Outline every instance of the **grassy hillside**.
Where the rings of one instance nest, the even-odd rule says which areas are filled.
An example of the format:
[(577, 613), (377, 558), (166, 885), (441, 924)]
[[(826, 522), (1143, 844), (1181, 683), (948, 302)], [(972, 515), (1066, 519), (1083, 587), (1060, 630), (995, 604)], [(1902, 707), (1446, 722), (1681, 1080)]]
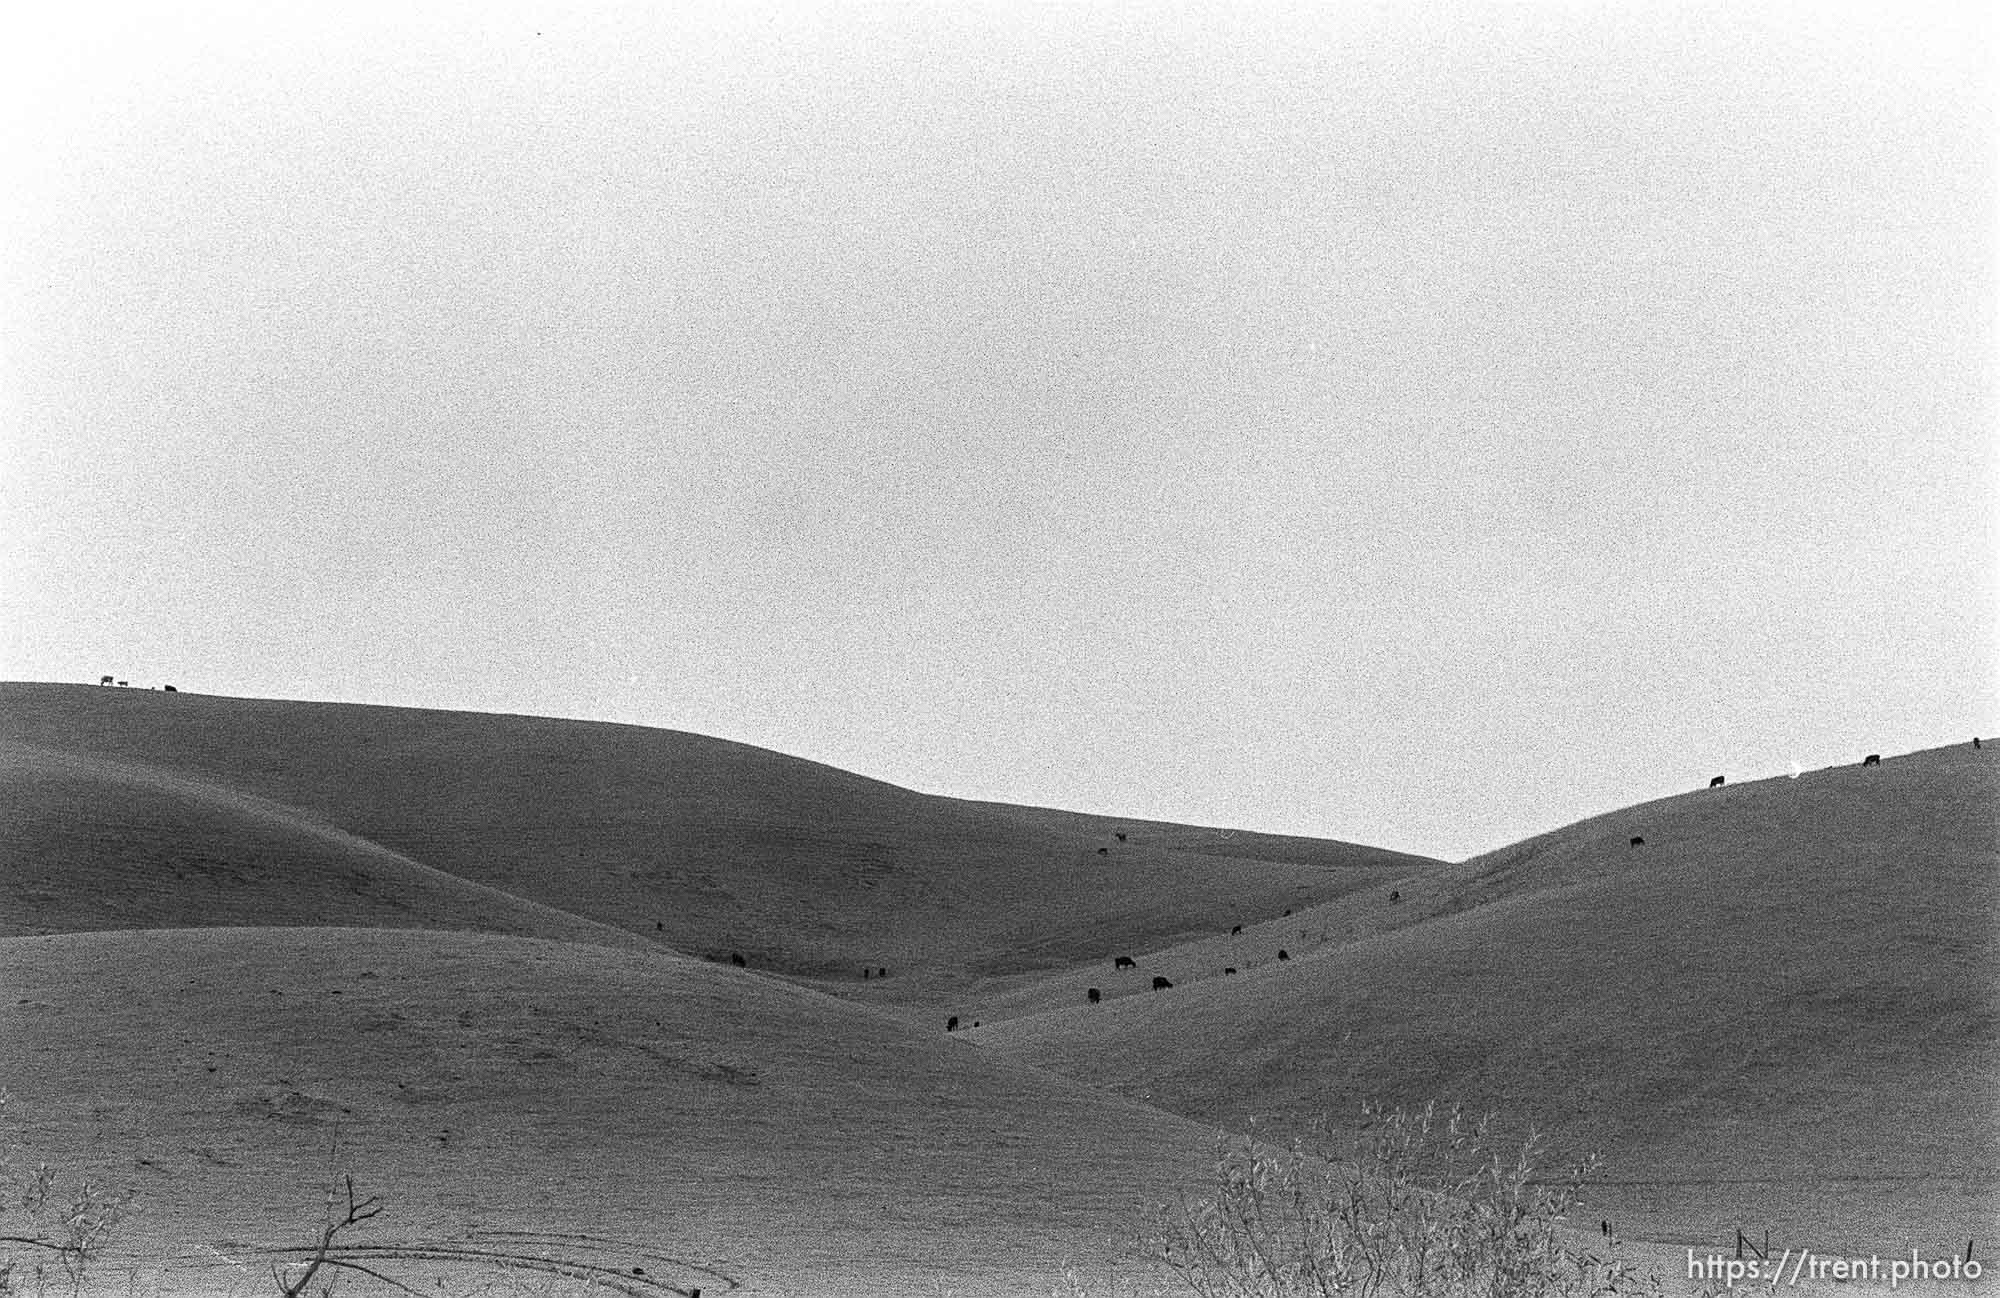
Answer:
[[(73, 759), (133, 767), (249, 798), (433, 869), (698, 954), (744, 953), (753, 966), (855, 982), (865, 965), (927, 975), (935, 991), (962, 977), (1055, 966), (1208, 931), (1223, 915), (1255, 920), (1435, 864), (1422, 858), (1343, 844), (1138, 822), (932, 797), (742, 744), (672, 731), (538, 718), (209, 697), (81, 686), (0, 684), (0, 740)], [(65, 928), (69, 911), (28, 906), (15, 931)], [(71, 835), (79, 853), (118, 834), (86, 817)], [(66, 860), (59, 836), (45, 833), (34, 846), (44, 864)]]
[(0, 938), (0, 1065), (28, 1162), (41, 1156), (141, 1192), (106, 1276), (138, 1265), (141, 1291), (268, 1292), (270, 1248), (305, 1239), (318, 1222), (328, 1170), (353, 1172), (361, 1193), (382, 1195), (386, 1213), (348, 1241), (378, 1250), (358, 1257), (428, 1291), (433, 1266), (448, 1262), (454, 1282), (507, 1276), (501, 1261), (530, 1257), (618, 1277), (622, 1291), (793, 1294), (1048, 1293), (1069, 1260), (1096, 1276), (1144, 1211), (1202, 1162), (1210, 1137), (1196, 1126), (1019, 1065), (938, 1032), (919, 1033), (772, 977), (682, 959), (523, 939), (401, 931), (239, 928)]
[(280, 924), (472, 930), (633, 947), (649, 945), (639, 936), (447, 875), (259, 798), (150, 767), (56, 753), (0, 741), (0, 936), (129, 928)]
[(1967, 746), (1675, 797), (1606, 815), (1418, 879), (1397, 905), (1361, 895), (1293, 917), (1293, 960), (1275, 962), (1268, 934), (1237, 977), (1216, 977), (1217, 940), (1155, 953), (1141, 965), (1180, 973), (1175, 989), (1082, 1006), (1069, 975), (1047, 1009), (1020, 992), (978, 1036), (987, 1046), (1180, 1114), (1241, 1128), (1252, 1116), (1275, 1131), (1354, 1114), (1361, 1101), (1457, 1098), (1544, 1127), (1566, 1148), (1602, 1147), (1610, 1156), (1605, 1208), (1630, 1234), (1707, 1243), (1740, 1227), (1847, 1247), (1882, 1248), (1984, 1235), (2000, 1202), (2000, 1002), (1993, 979), (2000, 842), (2000, 752)]
[[(392, 1208), (371, 1236), (399, 1266), (498, 1267), (508, 1258), (610, 1278), (625, 1292), (931, 1292), (938, 1276), (967, 1293), (1043, 1292), (1065, 1261), (1113, 1257), (1148, 1203), (1200, 1172), (1211, 1125), (1283, 1135), (1361, 1106), (1458, 1099), (1610, 1160), (1596, 1207), (1628, 1237), (1714, 1248), (1745, 1232), (1845, 1251), (1958, 1250), (2000, 1211), (2000, 992), (1993, 980), (2000, 908), (2000, 750), (1946, 749), (1661, 800), (1592, 819), (1456, 865), (1341, 844), (937, 798), (737, 743), (623, 725), (61, 686), (0, 685), (0, 1074), (30, 1154), (91, 1168), (142, 1191), (127, 1254), (171, 1258), (181, 1277), (259, 1275), (265, 1251), (315, 1221), (330, 1149)], [(980, 1028), (946, 1036), (945, 1014)]]

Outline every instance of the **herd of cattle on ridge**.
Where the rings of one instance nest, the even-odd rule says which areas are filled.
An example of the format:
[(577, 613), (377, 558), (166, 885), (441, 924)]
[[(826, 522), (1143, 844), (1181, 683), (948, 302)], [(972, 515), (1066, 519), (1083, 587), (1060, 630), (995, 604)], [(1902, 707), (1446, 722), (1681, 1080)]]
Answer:
[[(1136, 960), (1128, 955), (1118, 955), (1112, 961), (1113, 972), (1138, 969)], [(1175, 984), (1164, 975), (1152, 975), (1149, 988), (1155, 992), (1172, 989)], [(1094, 986), (1086, 988), (1086, 1003), (1099, 1005), (1103, 999), (1103, 989)], [(1861, 766), (1880, 766), (1881, 754), (1867, 754), (1861, 762)], [(957, 1031), (961, 1023), (957, 1016), (950, 1016), (945, 1031)], [(1629, 839), (1629, 846), (1635, 848), (1643, 846), (1647, 840), (1636, 834)], [(1724, 787), (1726, 776), (1717, 775), (1710, 781), (1709, 788)], [(1400, 890), (1392, 889), (1387, 899), (1391, 904), (1400, 903)], [(1288, 949), (1280, 948), (1275, 959), (1279, 961), (1290, 961)], [(1229, 936), (1240, 936), (1244, 926), (1235, 923), (1229, 931)], [(1221, 973), (1232, 976), (1238, 972), (1236, 966), (1225, 966)], [(1980, 737), (1973, 737), (1972, 745), (1975, 750), (1983, 747)], [(1125, 843), (1127, 836), (1121, 832), (1116, 835), (1117, 841)], [(1099, 847), (1098, 854), (1106, 854), (1107, 848)], [(1288, 908), (1283, 915), (1290, 916), (1293, 912)]]

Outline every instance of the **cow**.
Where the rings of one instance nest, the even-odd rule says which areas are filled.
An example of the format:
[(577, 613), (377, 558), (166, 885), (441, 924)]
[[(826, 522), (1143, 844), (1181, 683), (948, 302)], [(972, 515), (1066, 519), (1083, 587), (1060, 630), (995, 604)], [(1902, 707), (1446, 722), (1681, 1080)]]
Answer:
[(1880, 754), (1870, 754), (1865, 757), (1862, 764), (1865, 766), (1872, 766), (1879, 765), (1881, 760)]
[(1293, 913), (1291, 909), (1287, 908), (1283, 913), (1284, 917), (1289, 917)]
[(1136, 963), (1130, 956), (1119, 956), (1114, 959), (1114, 969), (1136, 968)]
[(946, 1029), (947, 1032), (955, 1032), (959, 1025), (959, 1018), (955, 1015), (948, 1018)]
[(127, 687), (130, 683), (125, 680), (118, 680), (115, 684), (119, 687)]
[(1281, 947), (1277, 954), (1277, 959), (1281, 961), (1288, 961), (1290, 958), (1287, 950)]
[(106, 674), (102, 676), (100, 680), (100, 686), (110, 686), (114, 684), (114, 676)]
[(1087, 997), (1088, 1003), (1095, 1004), (1100, 1003), (1101, 999), (1101, 990), (1095, 987), (1087, 988)]
[(1097, 854), (1102, 855), (1108, 855), (1108, 847), (1099, 847), (1097, 850)]
[(1155, 975), (1152, 980), (1151, 986), (1153, 991), (1157, 991), (1165, 989), (1169, 989), (1173, 987), (1173, 983), (1168, 979), (1163, 976)]
[(1630, 840), (1630, 846), (1636, 848), (1644, 845), (1645, 843), (1643, 836), (1633, 836)]
[(876, 972), (876, 978), (881, 979), (888, 977), (888, 971), (886, 967), (877, 967)]
[(1230, 933), (1231, 936), (1240, 935), (1242, 931), (1242, 926), (1239, 924), (1232, 926)]
[(869, 967), (864, 967), (863, 975), (864, 981), (869, 979), (872, 975), (872, 969)]
[(177, 692), (176, 687), (171, 684), (166, 684), (162, 687), (164, 692)]
[(1976, 751), (1981, 748), (1981, 739), (1976, 735), (1972, 742), (1972, 745)]
[(1725, 776), (1721, 775), (1716, 775), (1710, 782), (1708, 787), (1712, 789), (1714, 788), (1721, 787), (1725, 784)]
[(1400, 900), (1399, 890), (1392, 890), (1389, 898), (1390, 904), (1397, 904)]
[(738, 967), (747, 967), (747, 962), (744, 956), (739, 952), (732, 951), (730, 958), (731, 963)]
[(656, 921), (656, 932), (664, 932), (664, 926), (663, 922)]
[(1236, 974), (1237, 970), (1234, 966), (1227, 967), (1222, 971), (1226, 975), (1232, 975)]
[(1122, 843), (1127, 841), (1127, 835), (1123, 832), (1117, 832), (1115, 835), (1116, 841)]

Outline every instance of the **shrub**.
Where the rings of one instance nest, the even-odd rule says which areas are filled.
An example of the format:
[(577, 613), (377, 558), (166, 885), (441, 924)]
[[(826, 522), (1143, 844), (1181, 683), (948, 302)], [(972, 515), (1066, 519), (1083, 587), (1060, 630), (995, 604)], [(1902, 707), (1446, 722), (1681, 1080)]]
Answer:
[(1513, 1154), (1499, 1153), (1487, 1119), (1472, 1124), (1457, 1107), (1441, 1114), (1433, 1104), (1413, 1113), (1363, 1108), (1364, 1127), (1351, 1158), (1333, 1157), (1296, 1142), (1283, 1150), (1225, 1137), (1218, 1145), (1214, 1190), (1163, 1209), (1155, 1234), (1144, 1245), (1149, 1256), (1202, 1298), (1331, 1298), (1575, 1298), (1660, 1291), (1657, 1282), (1639, 1283), (1631, 1265), (1573, 1243), (1564, 1224), (1598, 1160), (1584, 1159), (1551, 1185), (1536, 1176), (1542, 1143), (1532, 1133)]
[[(71, 1294), (78, 1293), (93, 1262), (98, 1258), (131, 1198), (131, 1193), (113, 1194), (85, 1180), (64, 1189), (55, 1171), (44, 1162), (19, 1178), (10, 1162), (0, 1160), (0, 1298), (21, 1294), (43, 1295), (62, 1278)], [(8, 1095), (0, 1089), (0, 1115), (4, 1115)]]

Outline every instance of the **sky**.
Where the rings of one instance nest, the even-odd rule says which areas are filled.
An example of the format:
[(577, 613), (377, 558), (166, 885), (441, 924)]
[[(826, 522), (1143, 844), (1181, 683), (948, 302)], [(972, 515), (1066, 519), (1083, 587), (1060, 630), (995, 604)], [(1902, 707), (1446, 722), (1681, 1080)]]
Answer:
[(1994, 398), (1994, 60), (1986, 5), (1423, 3), (585, 5), (582, 3), (37, 6), (0, 55), (0, 679), (171, 682), (184, 691), (529, 713), (668, 726), (762, 745), (931, 793), (1328, 837), (1457, 859), (1603, 811), (1693, 788), (2000, 734), (2000, 484)]

